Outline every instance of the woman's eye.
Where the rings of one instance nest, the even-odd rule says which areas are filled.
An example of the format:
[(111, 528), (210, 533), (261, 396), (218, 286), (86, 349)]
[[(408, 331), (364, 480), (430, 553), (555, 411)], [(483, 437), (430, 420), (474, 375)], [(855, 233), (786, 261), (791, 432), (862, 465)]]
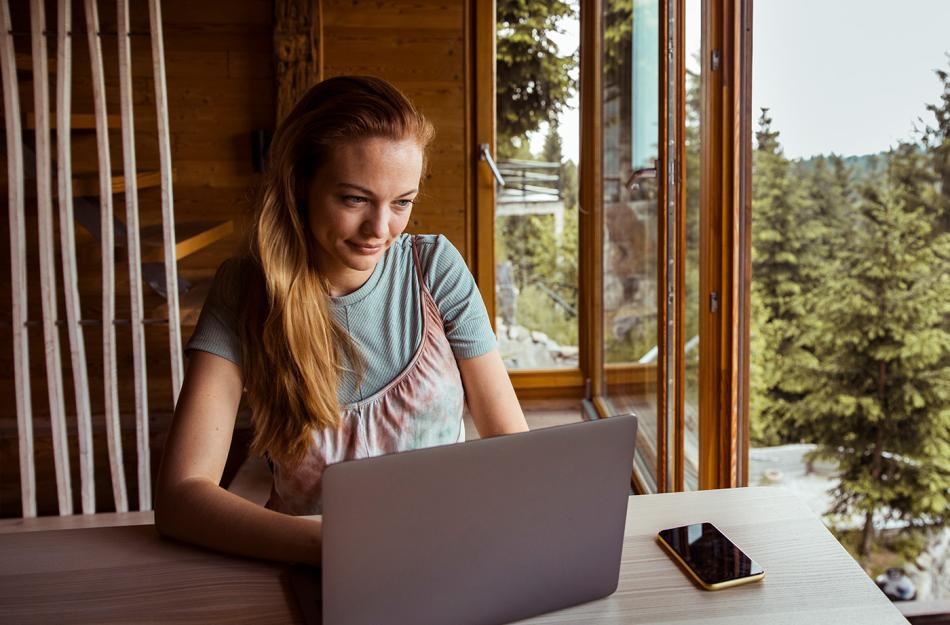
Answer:
[(414, 200), (408, 199), (403, 199), (399, 200), (396, 200), (395, 204), (401, 208), (409, 208), (414, 205)]
[(364, 197), (358, 196), (344, 196), (343, 201), (348, 204), (355, 205), (359, 205), (364, 203), (368, 200)]

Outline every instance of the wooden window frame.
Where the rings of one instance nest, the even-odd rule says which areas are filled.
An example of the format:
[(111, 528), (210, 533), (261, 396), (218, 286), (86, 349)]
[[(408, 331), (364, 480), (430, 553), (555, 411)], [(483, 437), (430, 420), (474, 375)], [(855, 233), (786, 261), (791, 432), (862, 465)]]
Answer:
[[(467, 0), (467, 14), (471, 20), (469, 62), (470, 74), (474, 79), (468, 88), (472, 95), (474, 122), (470, 135), (470, 153), (473, 206), (467, 226), (467, 241), (470, 265), (494, 327), (495, 291), (495, 181), (488, 168), (480, 161), (479, 152), (481, 144), (488, 144), (491, 154), (496, 155), (495, 132), (496, 105), (494, 89), (485, 89), (484, 85), (494, 85), (496, 78), (496, 2), (492, 0), (478, 1)], [(578, 259), (579, 304), (578, 315), (578, 366), (550, 369), (517, 370), (508, 372), (519, 399), (590, 398), (596, 388), (594, 363), (600, 363), (600, 347), (598, 330), (593, 327), (601, 309), (596, 294), (600, 293), (602, 281), (595, 271), (597, 259), (588, 254), (581, 254)], [(582, 182), (579, 189), (579, 247), (593, 249), (602, 237), (593, 228), (597, 211), (592, 194), (595, 190)], [(591, 169), (590, 160), (594, 147), (582, 143), (579, 170)], [(585, 129), (582, 120), (581, 137), (596, 137), (591, 128)], [(600, 44), (589, 40), (582, 34), (581, 47)], [(588, 109), (581, 85), (581, 110)], [(582, 3), (581, 31), (584, 31), (584, 3)]]
[[(748, 409), (750, 280), (751, 266), (751, 0), (705, 0), (703, 10), (703, 104), (701, 177), (701, 296), (706, 303), (714, 292), (719, 296), (718, 312), (702, 305), (700, 319), (700, 426), (699, 489), (733, 487), (748, 484)], [(712, 65), (718, 55), (718, 68)]]
[[(602, 74), (601, 0), (582, 0), (580, 14), (581, 42), (580, 82), (581, 146), (579, 169), (579, 245), (579, 362), (576, 368), (513, 371), (509, 374), (520, 399), (565, 397), (586, 398), (593, 416), (609, 416), (609, 403), (603, 398), (608, 385), (632, 378), (644, 384), (656, 383), (658, 417), (656, 491), (679, 491), (685, 489), (685, 384), (684, 334), (685, 312), (685, 184), (681, 184), (685, 160), (685, 77), (684, 32), (685, 0), (660, 0), (660, 137), (673, 124), (673, 154), (665, 140), (660, 140), (659, 163), (675, 165), (658, 170), (658, 293), (671, 296), (658, 298), (658, 359), (656, 364), (603, 365), (603, 343)], [(701, 196), (699, 489), (747, 484), (749, 299), (751, 258), (751, 0), (703, 0), (703, 83)], [(468, 137), (471, 162), (469, 185), (474, 198), (466, 231), (470, 265), (488, 310), (495, 311), (495, 192), (493, 176), (478, 158), (479, 145), (487, 143), (495, 155), (495, 1), (465, 2), (471, 24), (467, 83), (474, 120)], [(633, 482), (640, 492), (653, 480), (634, 471)], [(671, 115), (667, 106), (669, 89), (675, 89), (675, 112)], [(667, 64), (668, 45), (675, 45), (673, 65)], [(718, 298), (718, 311), (707, 306), (714, 292)], [(713, 49), (718, 51), (718, 69), (711, 68)], [(675, 197), (669, 205), (668, 183)], [(676, 80), (668, 80), (674, 66)]]

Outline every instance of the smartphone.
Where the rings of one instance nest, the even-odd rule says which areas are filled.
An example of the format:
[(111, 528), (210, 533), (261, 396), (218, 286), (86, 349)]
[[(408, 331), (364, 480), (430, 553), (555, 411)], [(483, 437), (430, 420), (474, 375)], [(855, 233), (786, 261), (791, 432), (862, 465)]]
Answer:
[(657, 538), (660, 544), (681, 566), (698, 585), (707, 590), (717, 590), (763, 579), (765, 575), (764, 569), (742, 551), (717, 528), (713, 524), (704, 522), (662, 530), (658, 534)]

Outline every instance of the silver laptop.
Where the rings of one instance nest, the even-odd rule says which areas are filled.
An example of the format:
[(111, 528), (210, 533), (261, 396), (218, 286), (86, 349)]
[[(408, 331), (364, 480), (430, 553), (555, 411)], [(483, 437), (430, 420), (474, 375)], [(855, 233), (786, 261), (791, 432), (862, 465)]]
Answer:
[[(505, 623), (607, 596), (617, 588), (637, 425), (636, 416), (624, 416), (547, 428), (524, 433), (340, 463), (328, 467), (323, 478), (323, 549), (322, 582), (297, 576), (292, 580), (308, 624), (322, 621), (325, 625), (375, 625), (386, 623), (425, 625)], [(322, 606), (313, 586), (322, 583)]]

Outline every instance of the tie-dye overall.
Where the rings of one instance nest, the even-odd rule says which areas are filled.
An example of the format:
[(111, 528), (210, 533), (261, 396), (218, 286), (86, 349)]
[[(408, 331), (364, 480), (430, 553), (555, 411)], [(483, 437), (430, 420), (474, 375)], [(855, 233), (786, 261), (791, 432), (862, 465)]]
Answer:
[(273, 485), (267, 507), (287, 514), (306, 515), (321, 513), (321, 478), (326, 467), (335, 462), (464, 441), (465, 434), (462, 419), (464, 395), (460, 373), (444, 329), (442, 319), (436, 304), (425, 285), (417, 250), (413, 239), (413, 259), (421, 293), (423, 324), (422, 340), (414, 356), (402, 372), (380, 391), (365, 400), (343, 406), (340, 428), (334, 430), (314, 431), (310, 448), (300, 465), (285, 468), (278, 462), (273, 463)]

